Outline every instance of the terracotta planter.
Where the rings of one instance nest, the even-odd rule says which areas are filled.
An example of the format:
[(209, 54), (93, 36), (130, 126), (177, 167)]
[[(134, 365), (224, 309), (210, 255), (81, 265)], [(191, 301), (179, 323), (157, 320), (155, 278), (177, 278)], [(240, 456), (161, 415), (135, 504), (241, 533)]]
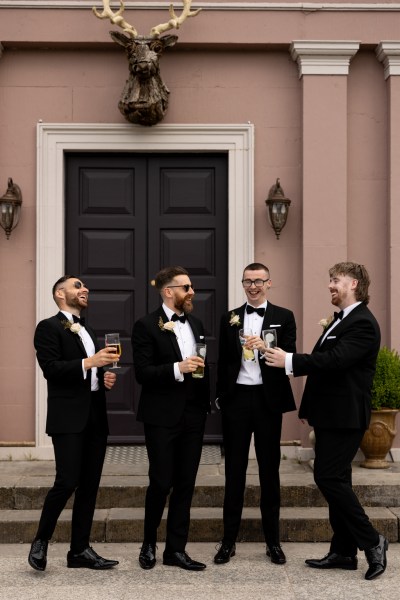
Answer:
[(390, 467), (390, 463), (384, 459), (391, 448), (393, 440), (396, 434), (396, 429), (395, 422), (396, 416), (399, 411), (396, 409), (382, 409), (380, 410), (372, 410), (371, 419), (369, 428), (365, 433), (362, 441), (360, 447), (365, 456), (365, 460), (361, 464), (362, 467), (373, 469), (382, 469)]

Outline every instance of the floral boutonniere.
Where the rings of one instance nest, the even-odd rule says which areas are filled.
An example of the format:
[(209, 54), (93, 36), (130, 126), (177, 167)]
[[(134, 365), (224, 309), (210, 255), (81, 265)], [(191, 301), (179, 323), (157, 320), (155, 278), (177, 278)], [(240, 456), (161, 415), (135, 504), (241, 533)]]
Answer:
[(163, 331), (167, 331), (174, 332), (175, 324), (175, 322), (173, 321), (168, 321), (165, 323), (163, 322), (162, 317), (159, 317), (158, 325), (161, 330)]
[(81, 329), (81, 325), (79, 323), (71, 322), (68, 320), (63, 320), (62, 323), (64, 327), (64, 329), (69, 329), (72, 333), (77, 334), (78, 334)]
[(241, 324), (239, 315), (235, 314), (235, 313), (233, 310), (231, 313), (231, 317), (229, 323), (232, 326), (240, 326)]
[(334, 318), (331, 314), (329, 317), (321, 319), (318, 323), (319, 325), (323, 327), (324, 330), (326, 330), (331, 324), (334, 320)]

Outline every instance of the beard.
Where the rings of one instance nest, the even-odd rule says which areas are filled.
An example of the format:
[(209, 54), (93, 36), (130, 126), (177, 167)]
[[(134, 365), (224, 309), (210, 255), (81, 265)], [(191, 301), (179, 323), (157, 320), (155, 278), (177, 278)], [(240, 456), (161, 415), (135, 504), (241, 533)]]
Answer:
[(187, 314), (191, 313), (193, 309), (193, 305), (192, 300), (190, 296), (183, 297), (185, 298), (175, 300), (175, 309), (186, 314)]

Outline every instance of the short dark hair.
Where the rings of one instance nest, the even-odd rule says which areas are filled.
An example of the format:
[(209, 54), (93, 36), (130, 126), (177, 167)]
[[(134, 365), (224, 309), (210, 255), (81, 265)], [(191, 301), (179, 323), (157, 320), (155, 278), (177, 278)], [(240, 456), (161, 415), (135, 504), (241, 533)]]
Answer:
[(181, 275), (189, 275), (187, 270), (180, 266), (174, 266), (170, 267), (166, 267), (159, 271), (156, 275), (154, 280), (154, 284), (157, 290), (160, 291), (170, 283), (176, 276)]
[(363, 304), (368, 304), (370, 297), (368, 293), (370, 282), (370, 278), (367, 270), (364, 265), (352, 262), (343, 262), (335, 264), (332, 268), (329, 269), (329, 276), (334, 277), (339, 275), (348, 276), (358, 281), (355, 291), (356, 300), (365, 303)]
[(250, 271), (263, 270), (267, 272), (268, 273), (268, 277), (270, 276), (270, 272), (268, 267), (261, 263), (259, 263), (255, 262), (250, 264), (244, 268), (243, 273), (248, 270)]
[(57, 280), (53, 286), (52, 291), (53, 298), (55, 298), (55, 293), (62, 283), (72, 278), (77, 279), (79, 278), (74, 275), (68, 274), (66, 274)]

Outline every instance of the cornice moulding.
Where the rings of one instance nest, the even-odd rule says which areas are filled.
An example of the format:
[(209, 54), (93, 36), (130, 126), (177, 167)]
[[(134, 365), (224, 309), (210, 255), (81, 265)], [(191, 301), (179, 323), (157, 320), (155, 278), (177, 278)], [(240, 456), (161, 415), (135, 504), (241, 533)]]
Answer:
[(293, 41), (290, 47), (290, 53), (292, 58), (298, 65), (300, 78), (304, 75), (348, 75), (350, 61), (359, 49), (360, 45), (360, 41), (323, 41), (304, 40), (300, 41)]
[[(390, 4), (386, 3), (296, 3), (240, 2), (224, 2), (206, 3), (195, 4), (191, 7), (195, 9), (200, 7), (208, 11), (301, 11), (307, 13), (316, 12), (400, 12), (400, 3)], [(0, 8), (17, 9), (62, 9), (91, 10), (93, 6), (101, 7), (101, 0), (0, 0)], [(167, 2), (157, 2), (133, 1), (125, 0), (125, 9), (150, 10), (163, 10), (167, 8)], [(112, 1), (112, 7), (118, 7), (118, 1)], [(179, 6), (179, 0), (175, 0), (175, 7)]]
[(376, 47), (376, 55), (379, 61), (383, 63), (384, 71), (384, 76), (386, 80), (390, 76), (396, 76), (400, 75), (400, 41), (383, 41)]

